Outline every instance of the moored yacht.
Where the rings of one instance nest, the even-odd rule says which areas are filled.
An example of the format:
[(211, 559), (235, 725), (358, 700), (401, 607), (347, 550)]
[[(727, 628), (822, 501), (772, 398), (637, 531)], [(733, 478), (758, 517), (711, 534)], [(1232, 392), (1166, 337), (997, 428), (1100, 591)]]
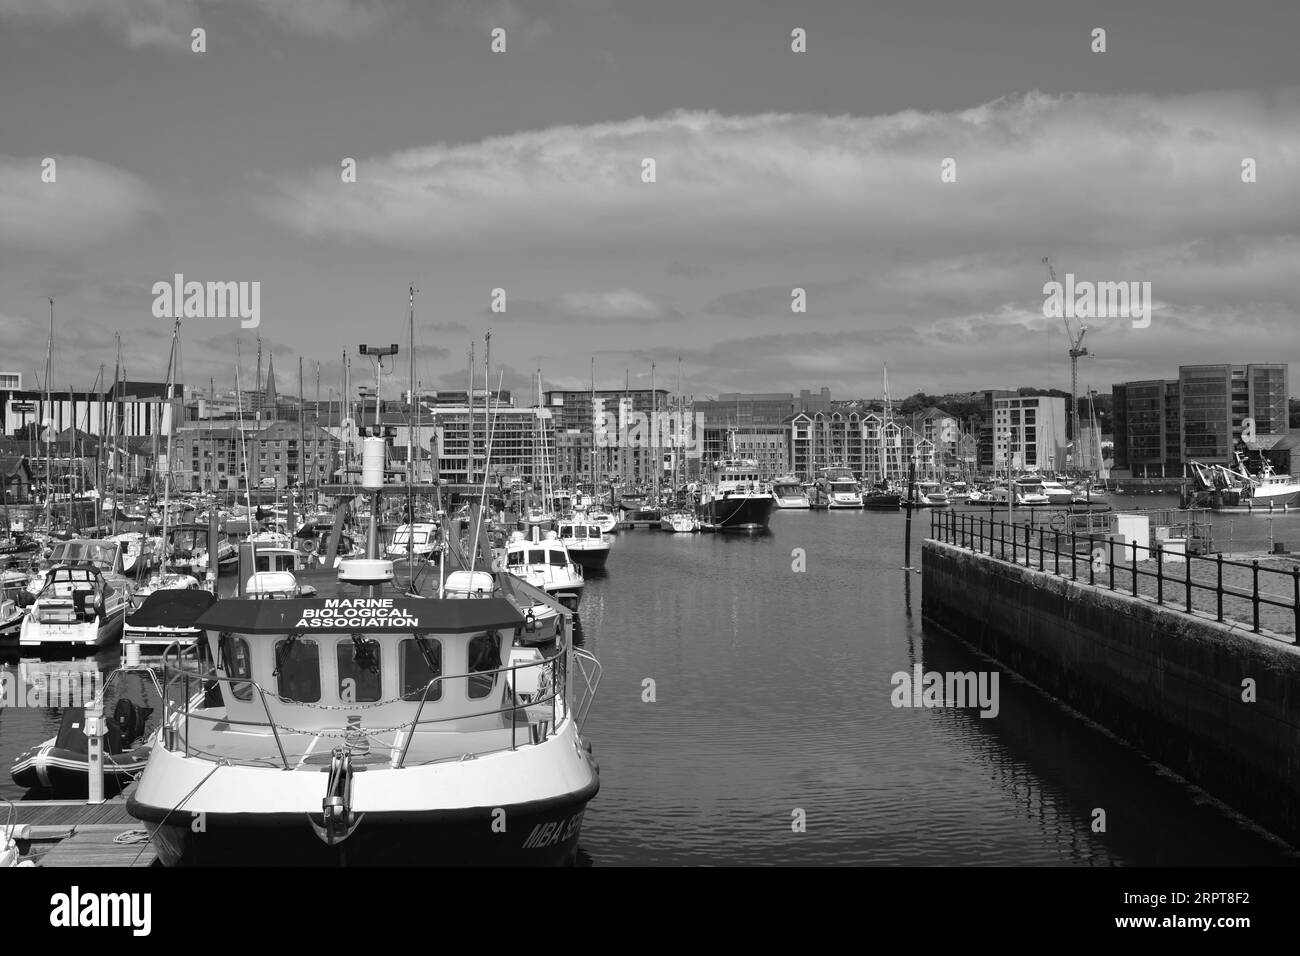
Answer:
[(610, 552), (610, 543), (597, 525), (587, 520), (575, 518), (562, 520), (559, 524), (557, 534), (571, 558), (585, 570), (604, 568)]
[(438, 540), (437, 526), (431, 523), (418, 522), (414, 524), (402, 524), (396, 530), (385, 552), (385, 557), (398, 562), (412, 554), (416, 560), (429, 560), (438, 550)]
[(543, 532), (534, 527), (529, 538), (521, 530), (513, 533), (505, 548), (505, 569), (574, 609), (580, 600), (585, 581), (581, 569), (554, 531)]
[(691, 533), (699, 530), (699, 519), (693, 512), (683, 511), (673, 511), (664, 514), (659, 522), (661, 530), (673, 533)]
[(830, 509), (862, 508), (863, 504), (861, 490), (851, 470), (840, 466), (832, 466), (820, 470), (820, 483), (824, 487)]
[(102, 646), (120, 637), (125, 613), (129, 604), (129, 589), (124, 582), (110, 582), (100, 568), (89, 562), (54, 565), (40, 580), (40, 587), (34, 598), (28, 591), (22, 598), (31, 605), (21, 623), (19, 642), (21, 646), (64, 645)]
[(773, 480), (772, 491), (775, 507), (781, 509), (808, 509), (810, 505), (808, 494), (802, 483), (795, 477), (787, 476)]

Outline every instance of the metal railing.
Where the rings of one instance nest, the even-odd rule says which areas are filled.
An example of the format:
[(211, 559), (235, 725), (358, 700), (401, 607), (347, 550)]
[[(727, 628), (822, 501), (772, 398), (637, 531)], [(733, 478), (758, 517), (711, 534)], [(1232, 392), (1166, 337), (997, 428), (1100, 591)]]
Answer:
[[(551, 703), (550, 721), (529, 722), (530, 733), (524, 745), (544, 743), (548, 734), (537, 731), (542, 723), (553, 729), (563, 716), (586, 715), (596, 688), (580, 663), (579, 667), (588, 689), (576, 706), (562, 695), (568, 685), (568, 669), (564, 654), (522, 664), (512, 664), (493, 669), (433, 677), (422, 689), (413, 719), (388, 728), (370, 729), (369, 734), (394, 733), (391, 749), (401, 747), (393, 768), (404, 768), (408, 752), (418, 727), (499, 714), (517, 714), (526, 708)], [(264, 689), (258, 682), (246, 677), (222, 676), (212, 669), (197, 673), (182, 666), (178, 653), (179, 673), (167, 678), (164, 701), (170, 712), (163, 723), (163, 743), (169, 749), (180, 749), (184, 756), (202, 756), (202, 751), (191, 745), (190, 720), (251, 727), (270, 727), (283, 770), (294, 769), (280, 733), (320, 736), (347, 736), (345, 727), (297, 728), (276, 720), (267, 701), (268, 695), (281, 702), (311, 710), (352, 710), (416, 702), (415, 698), (363, 703), (349, 706), (321, 705), (288, 700)], [(423, 718), (423, 711), (431, 690), (442, 682), (491, 676), (509, 673), (512, 701), (502, 707)], [(267, 720), (232, 719), (224, 710), (220, 716), (193, 712), (212, 687), (228, 684), (256, 690)], [(538, 667), (550, 692), (522, 701), (517, 688), (517, 673)], [(474, 753), (479, 754), (518, 749), (516, 726), (512, 718), (510, 746)], [(224, 759), (236, 764), (241, 760), (224, 755)], [(172, 696), (172, 690), (180, 690), (178, 703)], [(466, 755), (459, 754), (445, 759), (462, 760)], [(166, 671), (168, 655), (165, 651), (163, 663)], [(595, 683), (599, 682), (599, 667), (597, 663)]]
[[(1154, 600), (1157, 604), (1189, 613), (1212, 613), (1216, 620), (1249, 624), (1253, 632), (1276, 636), (1261, 627), (1261, 609), (1276, 608), (1295, 631), (1291, 643), (1300, 642), (1300, 565), (1284, 568), (1262, 565), (1259, 559), (1244, 561), (1225, 560), (1222, 553), (1210, 556), (1181, 552), (1166, 553), (1168, 549), (1158, 540), (1143, 548), (1135, 541), (1116, 540), (1116, 535), (1081, 534), (1075, 529), (1063, 530), (1046, 525), (1016, 524), (969, 513), (936, 510), (931, 513), (930, 538), (1009, 563)], [(1225, 614), (1225, 600), (1244, 611), (1249, 604), (1248, 620)]]

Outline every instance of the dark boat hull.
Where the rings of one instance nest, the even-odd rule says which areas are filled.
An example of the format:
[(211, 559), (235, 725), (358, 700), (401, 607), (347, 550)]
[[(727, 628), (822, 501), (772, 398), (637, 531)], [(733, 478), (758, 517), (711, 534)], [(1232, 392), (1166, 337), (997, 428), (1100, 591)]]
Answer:
[[(582, 791), (551, 799), (524, 804), (451, 810), (371, 813), (363, 815), (353, 833), (337, 846), (327, 846), (317, 837), (307, 814), (205, 814), (198, 833), (190, 814), (172, 814), (168, 808), (153, 807), (128, 798), (127, 811), (148, 825), (161, 863), (170, 866), (246, 866), (259, 864), (317, 866), (572, 866), (576, 856), (583, 814), (600, 787), (597, 780)], [(505, 809), (506, 832), (497, 832), (492, 823)]]
[(760, 497), (737, 495), (708, 501), (703, 507), (703, 515), (705, 520), (715, 525), (718, 531), (760, 531), (768, 528), (774, 501), (770, 496)]
[(902, 496), (898, 494), (869, 494), (863, 495), (863, 508), (871, 510), (896, 511), (901, 507)]
[(585, 570), (596, 570), (603, 569), (606, 565), (610, 550), (609, 548), (588, 551), (578, 550), (570, 550), (570, 555), (574, 562), (581, 566)]

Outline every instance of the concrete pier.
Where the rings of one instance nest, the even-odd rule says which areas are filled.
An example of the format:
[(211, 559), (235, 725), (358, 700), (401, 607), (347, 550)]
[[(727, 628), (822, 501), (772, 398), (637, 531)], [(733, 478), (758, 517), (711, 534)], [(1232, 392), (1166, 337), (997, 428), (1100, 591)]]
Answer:
[(929, 539), (922, 547), (924, 620), (967, 642), (1294, 845), (1300, 845), (1300, 650), (1290, 637), (1253, 634), (1249, 624), (1219, 622), (1136, 597)]

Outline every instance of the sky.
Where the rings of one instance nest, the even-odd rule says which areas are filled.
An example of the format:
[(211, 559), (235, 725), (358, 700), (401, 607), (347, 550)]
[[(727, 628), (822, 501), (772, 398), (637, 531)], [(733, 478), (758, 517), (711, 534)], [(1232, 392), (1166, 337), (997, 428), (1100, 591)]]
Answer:
[[(1066, 324), (1044, 314), (1045, 255), (1061, 279), (1149, 282), (1153, 308), (1146, 328), (1123, 317), (1089, 318), (1079, 388), (1175, 375), (1178, 364), (1291, 360), (1300, 334), (1300, 4), (1281, 2), (832, 2), (805, 0), (0, 0), (0, 371), (21, 371), (29, 388), (44, 378), (51, 297), (55, 298), (54, 387), (83, 389), (112, 376), (118, 334), (129, 379), (164, 380), (173, 321), (153, 315), (156, 281), (260, 282), (260, 327), (216, 315), (182, 320), (180, 377), (188, 384), (250, 385), (260, 335), (282, 393), (294, 392), (301, 357), (308, 397), (342, 389), (341, 356), (351, 351), (353, 382), (374, 381), (358, 343), (402, 343), (396, 369), (384, 372), (386, 398), (407, 386), (408, 285), (416, 285), (416, 377), (421, 388), (465, 388), (472, 341), (482, 388), (483, 335), (491, 328), (492, 382), (528, 397), (536, 369), (550, 388), (587, 388), (594, 368), (598, 387), (663, 385), (692, 395), (830, 387), (835, 398), (880, 396), (886, 365), (891, 396), (1032, 385), (1069, 388)], [(792, 312), (793, 289), (804, 289), (806, 312)], [(42, 182), (43, 160), (55, 160), (55, 182)], [(344, 160), (356, 160), (356, 182), (343, 182)], [(794, 29), (806, 31), (806, 51), (792, 51)], [(504, 289), (505, 312), (492, 312), (493, 290)], [(495, 28), (505, 30), (505, 52), (491, 50)], [(1093, 52), (1095, 28), (1105, 29), (1105, 52)], [(655, 182), (643, 181), (644, 159), (655, 160)]]

